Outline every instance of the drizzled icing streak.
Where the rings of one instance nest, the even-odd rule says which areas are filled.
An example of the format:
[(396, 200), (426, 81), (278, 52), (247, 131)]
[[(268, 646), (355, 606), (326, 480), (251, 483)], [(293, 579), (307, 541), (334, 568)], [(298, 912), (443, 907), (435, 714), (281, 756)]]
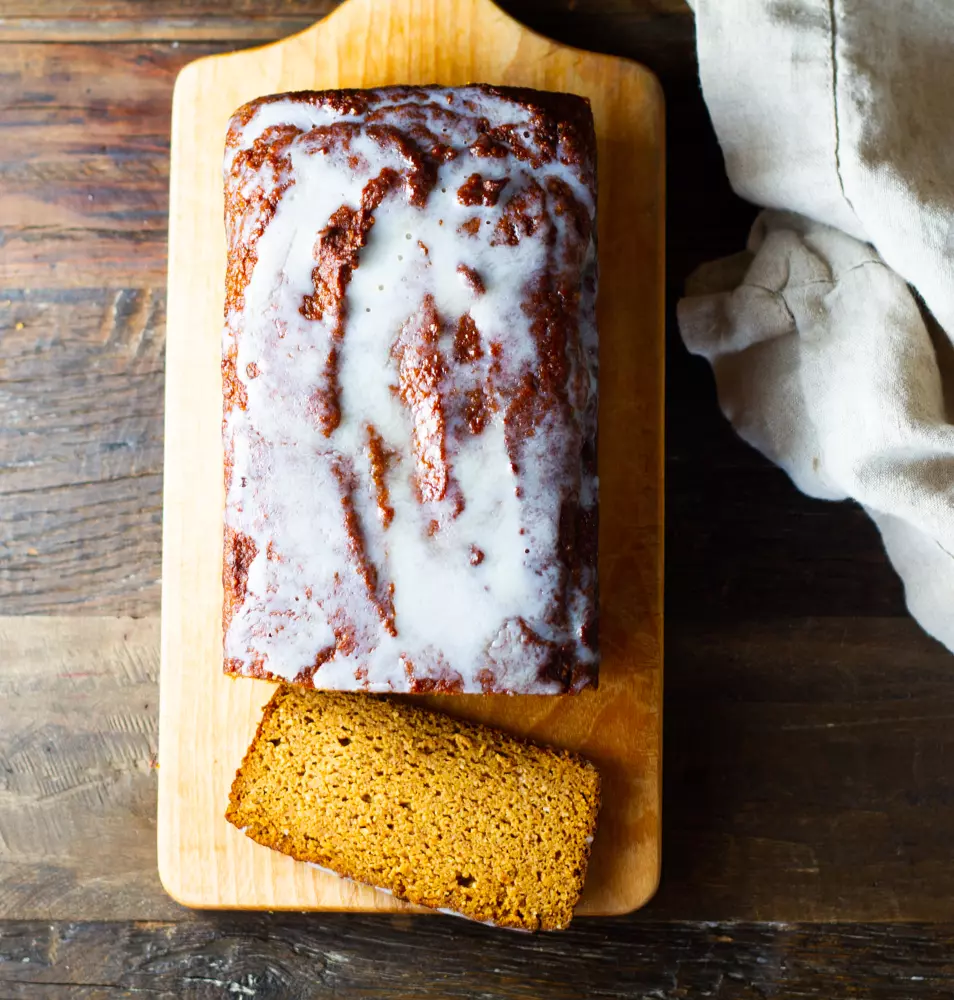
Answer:
[(388, 448), (381, 437), (372, 425), (367, 425), (368, 441), (368, 455), (372, 480), (374, 485), (375, 496), (382, 524), (385, 529), (389, 527), (394, 517), (394, 510), (389, 501), (389, 491), (387, 483), (387, 475), (393, 463), (397, 457), (397, 453)]
[(229, 125), (225, 162), (228, 257), (223, 373), (226, 508), (224, 621), (226, 670), (325, 687), (420, 691), (553, 692), (578, 690), (596, 677), (596, 515), (595, 146), (588, 109), (578, 98), (477, 86), (277, 95), (240, 108)]
[(400, 175), (394, 170), (385, 167), (378, 176), (369, 181), (362, 190), (360, 207), (355, 210), (343, 204), (332, 216), (327, 226), (319, 233), (314, 252), (317, 265), (312, 272), (314, 292), (303, 296), (300, 312), (306, 319), (321, 321), (328, 315), (331, 323), (332, 343), (328, 351), (323, 372), (322, 386), (312, 395), (310, 402), (326, 438), (339, 426), (341, 418), (338, 379), (338, 351), (344, 336), (347, 304), (346, 290), (358, 261), (358, 253), (366, 245), (368, 234), (374, 222), (374, 212), (386, 195), (400, 183)]

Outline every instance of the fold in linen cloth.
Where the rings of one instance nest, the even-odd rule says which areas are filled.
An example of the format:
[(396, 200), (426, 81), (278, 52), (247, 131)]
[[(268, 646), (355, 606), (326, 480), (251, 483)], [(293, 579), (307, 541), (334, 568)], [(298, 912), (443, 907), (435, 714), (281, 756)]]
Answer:
[(745, 253), (701, 267), (690, 279), (678, 310), (679, 328), (689, 350), (711, 361), (721, 407), (740, 435), (786, 471), (800, 490), (819, 499), (857, 499), (878, 526), (889, 557), (904, 583), (908, 608), (926, 630), (954, 650), (954, 210), (954, 4), (925, 0), (694, 0), (702, 87), (736, 193), (765, 207), (752, 229)]

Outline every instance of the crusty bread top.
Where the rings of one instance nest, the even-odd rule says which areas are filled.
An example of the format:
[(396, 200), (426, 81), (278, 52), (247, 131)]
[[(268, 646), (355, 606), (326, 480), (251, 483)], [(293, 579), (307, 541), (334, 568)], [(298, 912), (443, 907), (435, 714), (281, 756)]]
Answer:
[(226, 477), (223, 622), (225, 671), (330, 689), (425, 693), (564, 693), (595, 684), (598, 670), (597, 513), (596, 143), (591, 109), (584, 97), (480, 85), (302, 92), (259, 98), (236, 112), (228, 129), (225, 169), (226, 309), (222, 358), (224, 461)]

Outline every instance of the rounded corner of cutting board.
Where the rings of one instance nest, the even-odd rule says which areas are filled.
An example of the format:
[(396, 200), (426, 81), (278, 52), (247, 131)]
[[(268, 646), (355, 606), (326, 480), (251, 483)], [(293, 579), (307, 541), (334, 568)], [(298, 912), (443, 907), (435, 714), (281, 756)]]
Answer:
[(230, 56), (228, 54), (223, 55), (208, 55), (193, 60), (185, 64), (177, 73), (173, 88), (172, 102), (174, 118), (177, 110), (182, 108), (184, 101), (190, 106), (194, 98), (194, 92), (199, 79), (205, 68), (218, 59)]
[(644, 880), (636, 885), (631, 898), (624, 900), (619, 907), (608, 912), (604, 915), (612, 917), (621, 917), (637, 912), (649, 904), (658, 893), (661, 882), (662, 869), (661, 862), (661, 836), (657, 834), (655, 857), (655, 869), (648, 871)]
[(170, 845), (165, 845), (160, 834), (158, 849), (158, 873), (160, 882), (164, 890), (171, 899), (180, 905), (190, 909), (200, 909), (214, 906), (215, 902), (198, 897), (191, 888), (183, 884), (183, 877), (184, 869)]

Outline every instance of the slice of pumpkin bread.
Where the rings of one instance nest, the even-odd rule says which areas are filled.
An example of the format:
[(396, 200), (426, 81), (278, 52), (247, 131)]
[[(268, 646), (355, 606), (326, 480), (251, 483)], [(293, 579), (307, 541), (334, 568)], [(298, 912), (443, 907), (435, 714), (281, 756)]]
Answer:
[(535, 745), (400, 701), (365, 694), (310, 690), (282, 684), (267, 705), (259, 728), (233, 783), (226, 818), (255, 841), (297, 859), (331, 869), (345, 877), (388, 890), (401, 899), (503, 926), (533, 930), (566, 928), (582, 888), (599, 806), (600, 779), (594, 765), (571, 753)]

